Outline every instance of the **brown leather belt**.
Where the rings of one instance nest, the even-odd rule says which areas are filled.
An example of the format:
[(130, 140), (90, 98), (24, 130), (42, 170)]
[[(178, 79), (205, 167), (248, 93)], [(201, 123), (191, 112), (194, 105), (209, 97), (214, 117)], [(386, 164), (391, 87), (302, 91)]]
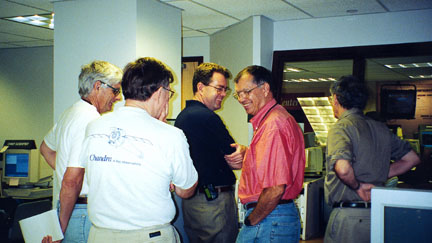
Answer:
[[(246, 204), (246, 210), (256, 207), (258, 203), (257, 202), (254, 202)], [(281, 200), (277, 203), (279, 204), (277, 205), (284, 204), (292, 203), (294, 201), (291, 199), (287, 200)]]
[[(231, 186), (215, 186), (215, 188), (220, 194), (220, 192), (224, 192), (233, 191), (233, 187)], [(198, 191), (201, 193), (204, 193), (204, 188), (200, 187)]]
[(87, 204), (87, 197), (78, 197), (76, 203), (77, 204)]

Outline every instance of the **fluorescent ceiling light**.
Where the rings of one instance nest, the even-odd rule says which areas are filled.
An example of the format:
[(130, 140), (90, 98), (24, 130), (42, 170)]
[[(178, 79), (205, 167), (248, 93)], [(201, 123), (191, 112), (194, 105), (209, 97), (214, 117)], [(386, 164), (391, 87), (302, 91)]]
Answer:
[(4, 19), (16, 22), (32, 25), (46, 28), (50, 29), (54, 29), (54, 13), (50, 14), (44, 14), (28, 16), (20, 16), (8, 18), (4, 18)]
[(303, 72), (304, 70), (296, 68), (294, 68), (288, 67), (284, 69), (284, 72)]
[(428, 67), (432, 67), (432, 62), (427, 62), (425, 63), (417, 63), (399, 64), (387, 64), (383, 66), (387, 66), (386, 67), (391, 69), (400, 68), (419, 68)]
[(425, 79), (432, 78), (432, 75), (419, 75), (415, 76), (408, 76), (412, 79)]
[(317, 82), (331, 82), (336, 81), (336, 79), (331, 77), (329, 78), (312, 78), (306, 79), (308, 78), (294, 79), (285, 79), (282, 81), (287, 82), (306, 83)]

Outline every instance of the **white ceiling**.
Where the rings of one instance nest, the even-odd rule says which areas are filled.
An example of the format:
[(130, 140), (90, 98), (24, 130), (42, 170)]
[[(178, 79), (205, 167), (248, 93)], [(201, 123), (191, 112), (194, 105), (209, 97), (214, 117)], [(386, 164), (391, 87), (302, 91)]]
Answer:
[[(254, 15), (262, 15), (275, 21), (332, 17), (337, 16), (356, 15), (426, 9), (432, 9), (432, 0), (308, 0), (186, 0), (163, 0), (161, 1), (182, 9), (183, 37), (207, 36)], [(9, 21), (2, 18), (9, 17), (49, 13), (53, 11), (53, 0), (0, 0), (0, 48), (15, 48), (45, 46), (53, 46), (53, 30)]]

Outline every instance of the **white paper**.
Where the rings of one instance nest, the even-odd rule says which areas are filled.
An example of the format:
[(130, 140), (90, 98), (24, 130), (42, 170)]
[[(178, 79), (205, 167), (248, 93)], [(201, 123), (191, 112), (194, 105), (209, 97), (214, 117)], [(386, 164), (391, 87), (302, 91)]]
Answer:
[(59, 222), (57, 211), (58, 210), (54, 209), (25, 219), (19, 221), (19, 222), (24, 239), (26, 243), (40, 243), (44, 236), (51, 235), (53, 241), (64, 239)]

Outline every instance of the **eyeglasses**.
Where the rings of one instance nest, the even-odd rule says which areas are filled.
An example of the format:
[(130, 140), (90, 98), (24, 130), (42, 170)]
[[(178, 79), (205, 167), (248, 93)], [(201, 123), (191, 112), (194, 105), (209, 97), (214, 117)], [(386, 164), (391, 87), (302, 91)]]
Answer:
[(255, 89), (263, 85), (261, 84), (260, 84), (255, 87), (251, 89), (247, 90), (240, 91), (233, 94), (233, 97), (238, 100), (240, 98), (245, 97), (249, 97), (250, 93)]
[(228, 87), (219, 87), (211, 85), (210, 86), (209, 84), (205, 86), (209, 86), (216, 89), (218, 94), (224, 92), (226, 93), (230, 91), (231, 89)]
[(113, 92), (115, 96), (119, 95), (121, 91), (120, 90), (120, 89), (115, 88), (108, 84), (100, 80), (98, 81), (100, 82), (104, 85), (112, 89)]
[(166, 88), (162, 86), (162, 88), (170, 92), (170, 94), (169, 98), (172, 98), (174, 96), (175, 92), (170, 89)]

